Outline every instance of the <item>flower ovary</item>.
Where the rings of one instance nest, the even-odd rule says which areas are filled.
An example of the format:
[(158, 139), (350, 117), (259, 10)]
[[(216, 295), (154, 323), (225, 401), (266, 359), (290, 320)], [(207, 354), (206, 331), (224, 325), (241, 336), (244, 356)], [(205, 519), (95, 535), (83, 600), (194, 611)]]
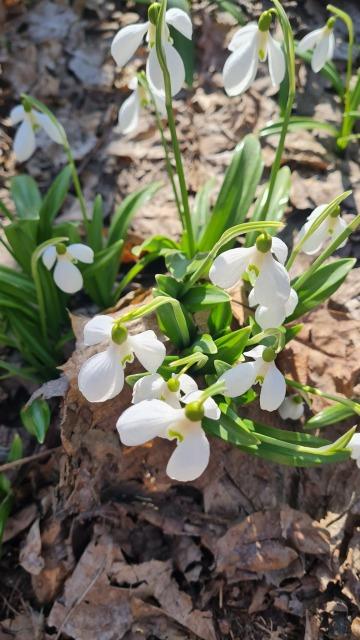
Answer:
[(257, 250), (263, 253), (267, 253), (271, 249), (272, 243), (272, 239), (271, 237), (268, 233), (264, 232), (257, 237), (256, 242), (256, 246)]
[(116, 344), (119, 345), (123, 344), (127, 338), (128, 334), (128, 332), (125, 326), (119, 323), (115, 323), (112, 329), (111, 334), (112, 341)]
[(190, 403), (186, 405), (185, 410), (185, 415), (188, 420), (192, 421), (197, 422), (201, 421), (204, 416), (204, 410), (201, 402), (197, 401)]

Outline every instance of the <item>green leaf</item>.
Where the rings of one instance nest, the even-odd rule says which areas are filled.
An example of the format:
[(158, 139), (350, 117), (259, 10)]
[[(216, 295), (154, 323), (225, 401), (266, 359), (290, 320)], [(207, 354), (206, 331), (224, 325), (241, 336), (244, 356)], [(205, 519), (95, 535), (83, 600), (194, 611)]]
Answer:
[(119, 240), (95, 254), (93, 263), (83, 269), (84, 285), (85, 290), (96, 303), (103, 307), (110, 306), (113, 301), (113, 287), (119, 270), (121, 258), (121, 254), (124, 242), (123, 240)]
[(303, 323), (301, 323), (288, 327), (286, 327), (285, 338), (285, 344), (286, 344), (296, 337), (296, 335), (298, 335), (302, 329), (304, 325)]
[[(338, 135), (338, 131), (334, 126), (329, 123), (313, 119), (314, 118), (303, 116), (291, 116), (289, 121), (288, 128), (288, 132), (295, 132), (303, 130), (322, 130), (326, 131), (331, 135), (335, 137)], [(260, 137), (263, 137), (271, 135), (277, 135), (281, 133), (283, 125), (283, 119), (280, 119), (274, 122), (270, 122), (261, 129), (259, 133)]]
[(135, 256), (139, 256), (143, 253), (154, 253), (159, 255), (163, 255), (163, 252), (172, 249), (179, 250), (179, 244), (173, 240), (165, 236), (159, 235), (147, 239), (140, 245), (133, 247), (132, 252)]
[(216, 345), (212, 338), (209, 334), (202, 334), (201, 336), (197, 337), (189, 349), (189, 353), (193, 353), (198, 352), (203, 353), (208, 355), (212, 354), (216, 354), (218, 350)]
[[(288, 166), (284, 166), (279, 171), (276, 177), (274, 188), (270, 201), (265, 220), (281, 221), (285, 210), (289, 200), (291, 185), (291, 172)], [(251, 217), (251, 221), (257, 221), (263, 219), (261, 214), (267, 201), (268, 191), (268, 183), (258, 199)], [(257, 232), (252, 232), (246, 235), (246, 239), (245, 246), (248, 247), (253, 245), (258, 234)], [(268, 231), (271, 235), (276, 234), (276, 229)]]
[(236, 20), (239, 25), (246, 25), (247, 19), (245, 15), (237, 3), (232, 0), (215, 0), (215, 4), (216, 3), (220, 10), (228, 13)]
[(261, 156), (261, 150), (258, 138), (249, 133), (236, 148), (230, 165), (226, 172), (222, 186), (209, 221), (199, 242), (199, 249), (204, 250), (210, 250), (225, 230), (244, 221), (249, 208), (252, 202), (263, 171), (263, 164)]
[(33, 178), (27, 175), (20, 175), (12, 178), (10, 184), (11, 193), (16, 209), (18, 217), (26, 219), (38, 219), (42, 200), (40, 192), (36, 183)]
[(246, 428), (243, 423), (238, 417), (224, 402), (220, 404), (221, 412), (220, 419), (215, 421), (207, 418), (202, 419), (202, 425), (206, 432), (234, 445), (239, 446), (247, 446), (256, 448), (260, 441), (248, 430)]
[(336, 403), (332, 405), (327, 407), (313, 416), (305, 423), (304, 428), (309, 429), (315, 429), (324, 427), (332, 424), (336, 424), (345, 420), (353, 416), (358, 415), (350, 408), (341, 403)]
[(213, 306), (228, 302), (230, 299), (229, 295), (222, 289), (214, 285), (206, 283), (194, 286), (180, 299), (182, 303), (190, 313), (200, 312)]
[(181, 285), (176, 279), (169, 275), (157, 274), (155, 277), (156, 282), (160, 291), (174, 298), (177, 298)]
[(39, 214), (40, 219), (39, 232), (40, 236), (38, 241), (42, 241), (51, 237), (51, 229), (53, 221), (60, 210), (69, 191), (72, 172), (70, 165), (66, 165), (57, 176), (50, 187), (45, 196), (42, 203)]
[(204, 228), (207, 224), (211, 215), (210, 202), (211, 194), (214, 188), (216, 182), (215, 178), (210, 178), (197, 193), (194, 202), (192, 214), (192, 221), (194, 236), (197, 241), (199, 239)]
[(307, 453), (309, 452), (293, 452), (284, 448), (279, 445), (265, 443), (261, 443), (256, 449), (247, 447), (241, 447), (244, 452), (257, 456), (277, 464), (282, 464), (287, 466), (304, 468), (321, 466), (325, 464), (338, 463), (347, 460), (350, 454), (349, 451), (339, 451), (329, 455), (323, 455), (319, 452)]
[(20, 410), (20, 417), (25, 428), (31, 435), (35, 436), (40, 445), (44, 443), (45, 437), (49, 427), (51, 415), (48, 403), (43, 398), (37, 398), (29, 405), (27, 405)]
[(35, 288), (31, 279), (25, 275), (8, 267), (0, 266), (0, 292), (22, 301), (26, 300), (27, 304), (31, 304), (35, 299)]
[(217, 336), (221, 333), (229, 329), (232, 321), (232, 312), (230, 302), (226, 302), (219, 305), (212, 309), (207, 322), (210, 331), (213, 335)]
[(92, 214), (92, 217), (88, 224), (87, 229), (87, 239), (88, 243), (95, 253), (100, 251), (103, 247), (103, 204), (101, 195), (97, 195), (94, 202)]
[(5, 234), (10, 245), (15, 255), (16, 260), (25, 272), (31, 275), (31, 256), (37, 245), (38, 221), (33, 219), (23, 219), (9, 224), (5, 228)]
[(11, 444), (7, 459), (8, 462), (12, 462), (21, 459), (23, 455), (23, 445), (22, 440), (19, 434), (15, 434)]
[(2, 540), (6, 524), (11, 511), (13, 499), (12, 493), (9, 490), (9, 492), (0, 503), (0, 546), (2, 541)]
[(187, 274), (188, 268), (192, 261), (187, 258), (184, 253), (183, 253), (177, 249), (166, 252), (165, 258), (165, 262), (166, 266), (170, 273), (174, 278), (180, 282), (184, 280), (185, 275)]
[(242, 354), (244, 349), (245, 348), (251, 331), (250, 327), (245, 327), (219, 338), (215, 340), (218, 350), (218, 359), (226, 362), (232, 364), (237, 361)]
[[(347, 275), (355, 265), (356, 259), (345, 258), (336, 260), (328, 264), (323, 265), (318, 268), (301, 287), (298, 292), (299, 302), (293, 314), (286, 320), (289, 322), (299, 317), (329, 298), (340, 286), (344, 281)], [(296, 278), (292, 284), (296, 283)]]
[(120, 240), (125, 238), (129, 226), (134, 215), (159, 189), (163, 184), (159, 182), (155, 182), (132, 193), (125, 198), (121, 205), (117, 207), (112, 217), (109, 229), (108, 246), (109, 246)]
[[(175, 313), (171, 305), (166, 304), (166, 305), (159, 307), (156, 312), (160, 330), (171, 340), (174, 345), (181, 349), (189, 346), (191, 339), (196, 334), (196, 328), (189, 313), (185, 309), (181, 304), (180, 307), (180, 311), (182, 323), (187, 327), (189, 337), (187, 341), (184, 340), (182, 331)], [(165, 295), (159, 289), (153, 289), (153, 294), (154, 298)]]

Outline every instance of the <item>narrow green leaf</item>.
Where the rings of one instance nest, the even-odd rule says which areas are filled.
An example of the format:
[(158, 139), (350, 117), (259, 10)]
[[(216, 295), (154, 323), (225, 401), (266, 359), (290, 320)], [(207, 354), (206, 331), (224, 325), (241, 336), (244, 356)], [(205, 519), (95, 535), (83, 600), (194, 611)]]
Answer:
[(353, 416), (358, 418), (357, 414), (348, 407), (340, 403), (336, 403), (332, 405), (327, 407), (310, 418), (305, 424), (304, 428), (309, 429), (315, 429), (324, 427), (332, 424), (336, 424), (341, 422)]
[[(295, 132), (303, 130), (322, 130), (326, 131), (331, 135), (335, 137), (338, 135), (338, 131), (334, 126), (329, 123), (313, 119), (314, 118), (303, 116), (291, 116), (288, 127), (288, 132)], [(280, 119), (274, 122), (270, 122), (261, 129), (259, 133), (260, 137), (263, 137), (271, 135), (276, 135), (280, 134), (283, 126), (283, 119)]]
[(39, 212), (40, 222), (39, 229), (40, 241), (46, 240), (51, 234), (51, 228), (53, 221), (60, 210), (69, 191), (72, 172), (70, 165), (66, 165), (57, 176), (50, 187), (45, 196)]
[[(265, 220), (281, 221), (283, 217), (285, 210), (289, 200), (291, 185), (291, 172), (288, 166), (284, 166), (279, 171), (276, 177), (275, 183)], [(268, 183), (257, 201), (251, 217), (251, 221), (257, 221), (262, 219), (261, 216), (264, 206), (267, 201), (268, 191)], [(245, 246), (248, 247), (253, 245), (258, 234), (257, 232), (249, 232), (246, 237)], [(276, 229), (268, 231), (272, 235), (276, 234)]]
[(22, 458), (23, 454), (23, 445), (21, 437), (16, 433), (12, 441), (8, 455), (7, 460), (8, 462), (12, 462)]
[(207, 283), (203, 284), (197, 285), (188, 290), (186, 294), (181, 298), (181, 302), (190, 313), (193, 313), (207, 309), (213, 306), (228, 302), (230, 299), (229, 295), (222, 289), (211, 284)]
[(109, 229), (108, 242), (108, 246), (125, 238), (129, 226), (133, 217), (140, 208), (142, 206), (157, 192), (162, 185), (159, 181), (138, 189), (126, 197), (120, 206), (117, 207), (112, 217)]
[(88, 243), (95, 253), (99, 252), (103, 247), (103, 204), (101, 195), (97, 195), (94, 202), (92, 214), (92, 217), (88, 224), (87, 231), (87, 239)]
[(20, 175), (12, 178), (10, 184), (11, 193), (16, 209), (18, 217), (22, 219), (38, 219), (42, 200), (40, 192), (35, 181), (31, 176), (25, 175)]
[(16, 260), (25, 272), (31, 275), (31, 256), (37, 245), (38, 225), (38, 221), (33, 219), (23, 219), (9, 224), (5, 228), (5, 234), (10, 245), (14, 253)]
[(43, 398), (36, 398), (31, 404), (22, 408), (20, 412), (20, 416), (25, 429), (32, 435), (36, 437), (37, 441), (41, 444), (43, 443), (50, 424), (50, 419), (51, 417), (49, 405)]

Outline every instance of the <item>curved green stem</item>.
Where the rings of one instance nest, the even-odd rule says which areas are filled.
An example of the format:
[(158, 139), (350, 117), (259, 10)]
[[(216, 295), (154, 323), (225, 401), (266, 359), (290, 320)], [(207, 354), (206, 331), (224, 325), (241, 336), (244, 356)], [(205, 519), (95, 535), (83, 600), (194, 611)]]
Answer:
[(163, 76), (165, 93), (165, 102), (168, 119), (168, 124), (171, 136), (176, 167), (182, 201), (181, 221), (184, 230), (188, 256), (193, 257), (195, 253), (195, 244), (190, 211), (188, 195), (185, 177), (179, 144), (176, 131), (175, 120), (172, 105), (172, 100), (171, 81), (162, 42), (163, 26), (165, 17), (166, 5), (166, 0), (162, 0), (161, 6), (156, 27), (156, 52)]
[(294, 40), (290, 24), (286, 14), (279, 0), (271, 0), (275, 6), (277, 15), (283, 32), (289, 82), (289, 92), (283, 119), (280, 137), (270, 175), (268, 193), (261, 215), (260, 219), (265, 220), (268, 214), (278, 172), (280, 168), (285, 141), (293, 106), (296, 90), (295, 61), (295, 55)]
[(89, 220), (87, 210), (85, 198), (82, 190), (74, 158), (70, 147), (68, 144), (64, 147), (67, 155), (69, 164), (71, 168), (72, 178), (76, 194), (79, 201), (81, 211), (85, 228), (87, 229), (88, 224)]
[(327, 393), (320, 390), (309, 385), (305, 385), (288, 378), (285, 378), (286, 384), (291, 387), (298, 389), (316, 396), (325, 398), (344, 405), (352, 410), (355, 414), (360, 415), (360, 404), (347, 398), (340, 396), (332, 394)]
[(330, 4), (327, 6), (327, 10), (343, 21), (347, 27), (348, 33), (348, 52), (345, 87), (344, 102), (344, 110), (342, 124), (339, 137), (337, 141), (338, 147), (341, 149), (345, 149), (348, 142), (347, 138), (351, 129), (351, 117), (349, 113), (351, 109), (351, 92), (350, 88), (352, 73), (353, 45), (354, 47), (354, 33), (353, 22), (349, 14)]

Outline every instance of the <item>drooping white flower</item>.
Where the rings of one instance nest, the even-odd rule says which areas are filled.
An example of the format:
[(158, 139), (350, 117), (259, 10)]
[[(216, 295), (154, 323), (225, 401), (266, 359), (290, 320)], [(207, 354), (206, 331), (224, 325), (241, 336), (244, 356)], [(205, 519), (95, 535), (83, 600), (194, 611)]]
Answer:
[(275, 86), (280, 84), (284, 78), (286, 67), (284, 55), (280, 43), (275, 40), (271, 35), (269, 31), (271, 20), (271, 15), (266, 11), (260, 18), (258, 23), (252, 22), (238, 30), (234, 35), (230, 42), (228, 48), (232, 53), (227, 60), (224, 66), (223, 72), (224, 86), (226, 92), (229, 96), (233, 96), (241, 94), (247, 90), (253, 82), (256, 76), (259, 61), (264, 61), (268, 58), (269, 71), (272, 84)]
[[(147, 104), (147, 98), (145, 90), (139, 83), (137, 77), (134, 77), (129, 83), (129, 88), (133, 90), (129, 97), (124, 101), (119, 111), (119, 117), (118, 119), (120, 132), (126, 134), (133, 132), (138, 126), (141, 107)], [(160, 95), (154, 94), (154, 98), (158, 112), (162, 116), (166, 115), (166, 110), (164, 100)]]
[[(119, 67), (123, 67), (133, 55), (140, 45), (146, 34), (150, 50), (146, 67), (146, 75), (152, 92), (156, 97), (164, 99), (165, 95), (162, 71), (158, 59), (155, 46), (155, 25), (148, 21), (144, 23), (129, 25), (119, 30), (112, 42), (111, 53)], [(188, 14), (180, 9), (172, 8), (165, 13), (165, 23), (162, 36), (162, 43), (171, 81), (172, 95), (176, 95), (183, 86), (185, 79), (185, 68), (181, 57), (171, 42), (168, 25), (171, 25), (187, 38), (192, 39), (192, 25)]]
[(122, 389), (124, 385), (124, 368), (127, 362), (132, 362), (135, 356), (147, 371), (155, 373), (165, 358), (166, 350), (164, 345), (151, 329), (134, 335), (128, 335), (127, 329), (115, 319), (105, 315), (97, 315), (84, 326), (84, 345), (91, 346), (103, 342), (107, 343), (106, 350), (92, 356), (83, 364), (79, 372), (78, 381), (79, 390), (89, 402), (102, 402), (116, 396)]
[(357, 466), (360, 468), (360, 433), (355, 433), (352, 437), (350, 441), (347, 446), (351, 451), (351, 458), (356, 461)]
[[(308, 238), (302, 246), (302, 251), (308, 255), (312, 255), (318, 252), (328, 240), (334, 240), (343, 232), (347, 225), (340, 215), (340, 209), (338, 208), (332, 215), (328, 216)], [(301, 229), (299, 235), (299, 239), (300, 241), (328, 205), (324, 204), (317, 207), (314, 210), (308, 217), (306, 222)], [(347, 242), (346, 238), (343, 243), (338, 247), (340, 248), (344, 247)]]
[(210, 448), (208, 440), (202, 427), (201, 421), (204, 416), (217, 421), (220, 416), (220, 411), (213, 399), (209, 397), (201, 407), (197, 401), (202, 391), (198, 391), (186, 397), (187, 406), (182, 408), (175, 408), (160, 399), (144, 400), (126, 410), (120, 417), (117, 423), (117, 429), (122, 443), (129, 446), (141, 445), (158, 436), (170, 440), (176, 440), (176, 447), (169, 460), (166, 471), (170, 478), (180, 481), (193, 481), (204, 472), (209, 462)]
[(53, 275), (55, 283), (60, 289), (66, 293), (71, 294), (75, 293), (81, 289), (83, 285), (83, 278), (81, 272), (74, 263), (78, 261), (89, 264), (93, 262), (94, 258), (94, 253), (92, 249), (85, 244), (77, 243), (71, 244), (67, 247), (62, 243), (48, 246), (42, 253), (42, 260), (46, 268), (50, 270), (55, 266)]
[(269, 305), (258, 304), (254, 289), (252, 289), (248, 297), (248, 302), (251, 307), (258, 305), (255, 314), (255, 319), (258, 325), (264, 330), (281, 326), (287, 317), (288, 317), (294, 312), (298, 302), (298, 296), (295, 290), (291, 287), (289, 297), (286, 301), (281, 299), (276, 300), (276, 303)]
[[(288, 301), (290, 294), (290, 280), (288, 272), (284, 266), (287, 256), (288, 249), (284, 242), (278, 238), (272, 238), (262, 233), (257, 239), (255, 246), (248, 248), (235, 248), (220, 254), (214, 261), (209, 273), (210, 280), (216, 285), (225, 289), (231, 288), (241, 280), (242, 276), (246, 273), (253, 287), (253, 303), (272, 308), (279, 302), (284, 304)], [(273, 252), (278, 260), (273, 259)]]
[(260, 402), (261, 409), (269, 411), (273, 411), (279, 408), (285, 398), (286, 392), (286, 383), (283, 375), (276, 366), (274, 360), (275, 355), (272, 349), (267, 349), (261, 344), (249, 351), (243, 353), (245, 356), (253, 358), (254, 362), (246, 362), (236, 365), (224, 373), (219, 379), (225, 382), (226, 388), (224, 395), (231, 397), (237, 397), (242, 395), (256, 383), (261, 383)]
[(36, 130), (42, 128), (51, 139), (58, 144), (63, 144), (66, 138), (65, 133), (60, 124), (58, 128), (48, 116), (34, 109), (25, 109), (23, 105), (18, 105), (11, 110), (10, 114), (11, 126), (20, 125), (15, 135), (14, 142), (14, 151), (18, 162), (24, 162), (29, 159), (36, 149), (36, 141), (35, 134)]
[(299, 420), (304, 413), (304, 403), (301, 397), (297, 393), (286, 397), (280, 406), (278, 410), (281, 418), (285, 420), (289, 419), (294, 420)]
[(198, 385), (188, 374), (182, 374), (178, 377), (174, 375), (167, 381), (159, 374), (154, 373), (143, 377), (136, 382), (133, 389), (133, 394), (132, 403), (136, 404), (142, 401), (155, 399), (162, 400), (174, 408), (181, 408), (180, 399), (184, 402), (184, 397), (191, 393), (198, 391)]
[(302, 40), (298, 43), (297, 50), (299, 53), (303, 53), (313, 48), (313, 54), (311, 60), (311, 65), (312, 69), (315, 73), (320, 71), (328, 61), (332, 59), (334, 53), (335, 43), (335, 39), (333, 31), (335, 20), (334, 18), (330, 18), (324, 27), (314, 30), (302, 38)]

